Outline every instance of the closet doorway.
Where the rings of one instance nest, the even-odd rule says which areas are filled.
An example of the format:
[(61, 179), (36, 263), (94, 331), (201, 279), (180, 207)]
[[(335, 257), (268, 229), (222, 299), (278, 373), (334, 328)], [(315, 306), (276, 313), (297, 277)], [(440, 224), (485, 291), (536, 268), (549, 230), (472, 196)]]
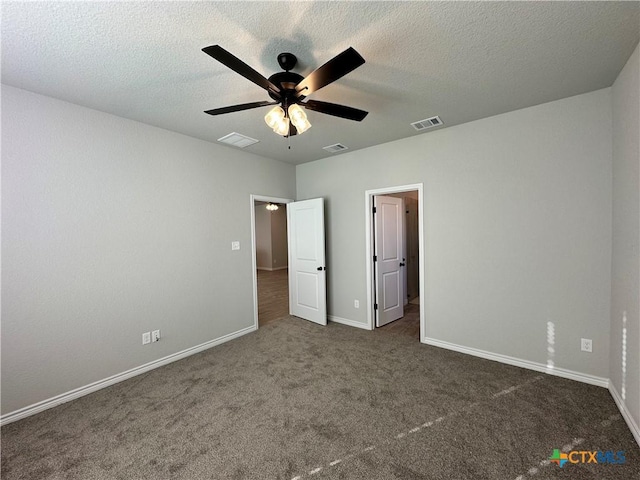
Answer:
[(381, 328), (408, 334), (423, 342), (425, 333), (424, 308), (420, 299), (424, 299), (423, 222), (423, 184), (414, 184), (366, 191), (367, 219), (367, 235), (366, 239), (367, 267), (368, 316), (370, 329)]

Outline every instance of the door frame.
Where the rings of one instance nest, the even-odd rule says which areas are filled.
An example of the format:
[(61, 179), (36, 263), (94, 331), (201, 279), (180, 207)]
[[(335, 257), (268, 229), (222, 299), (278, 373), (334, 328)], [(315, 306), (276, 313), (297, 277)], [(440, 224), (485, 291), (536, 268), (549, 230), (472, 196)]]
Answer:
[(419, 266), (420, 324), (420, 342), (426, 343), (426, 324), (425, 311), (426, 295), (424, 268), (425, 263), (424, 246), (424, 204), (423, 183), (413, 184), (367, 190), (365, 192), (365, 217), (366, 221), (365, 238), (366, 268), (367, 298), (367, 313), (368, 329), (372, 331), (375, 327), (375, 313), (373, 307), (375, 292), (375, 284), (373, 280), (374, 269), (373, 260), (373, 240), (374, 236), (373, 225), (373, 216), (374, 196), (407, 192), (414, 191), (418, 192), (418, 247), (420, 261)]
[[(250, 194), (250, 208), (251, 242), (252, 274), (253, 292), (254, 327), (257, 331), (258, 327), (258, 303), (257, 280), (257, 266), (256, 243), (255, 214), (255, 202), (260, 201), (284, 204), (292, 203), (295, 200), (269, 196)], [(287, 223), (287, 232), (288, 230), (288, 221)]]

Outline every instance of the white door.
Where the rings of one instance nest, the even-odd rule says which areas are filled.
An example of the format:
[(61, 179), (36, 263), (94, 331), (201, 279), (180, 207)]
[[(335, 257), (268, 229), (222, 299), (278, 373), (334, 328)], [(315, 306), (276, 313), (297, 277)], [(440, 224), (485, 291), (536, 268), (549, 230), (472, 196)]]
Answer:
[(374, 261), (376, 288), (376, 326), (379, 327), (403, 317), (404, 293), (404, 279), (403, 268), (405, 263), (402, 256), (404, 240), (403, 233), (403, 200), (399, 198), (382, 196), (374, 196), (374, 203), (375, 211), (374, 215), (375, 235)]
[(290, 314), (323, 325), (327, 325), (326, 306), (326, 278), (325, 255), (324, 215), (323, 198), (287, 203), (289, 259), (289, 296)]

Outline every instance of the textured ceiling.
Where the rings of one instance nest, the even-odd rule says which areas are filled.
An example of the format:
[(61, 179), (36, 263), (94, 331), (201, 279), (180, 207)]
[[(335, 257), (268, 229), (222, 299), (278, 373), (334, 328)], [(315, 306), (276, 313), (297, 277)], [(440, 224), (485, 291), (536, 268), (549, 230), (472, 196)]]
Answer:
[[(232, 130), (260, 140), (245, 151), (297, 164), (332, 155), (320, 147), (340, 142), (353, 150), (419, 134), (408, 124), (437, 114), (449, 126), (610, 86), (640, 39), (640, 2), (180, 2), (2, 2), (2, 82), (11, 85), (213, 142)], [(309, 98), (348, 105), (371, 112), (361, 124), (308, 111), (313, 128), (291, 140), (291, 151), (287, 147), (287, 140), (273, 133), (263, 122), (267, 107), (215, 117), (204, 114), (204, 110), (240, 103), (268, 100), (267, 93), (203, 53), (200, 48), (217, 43), (266, 76), (279, 70), (276, 54), (288, 50), (300, 59), (296, 71), (305, 75), (351, 45), (366, 59), (365, 65), (314, 94)]]

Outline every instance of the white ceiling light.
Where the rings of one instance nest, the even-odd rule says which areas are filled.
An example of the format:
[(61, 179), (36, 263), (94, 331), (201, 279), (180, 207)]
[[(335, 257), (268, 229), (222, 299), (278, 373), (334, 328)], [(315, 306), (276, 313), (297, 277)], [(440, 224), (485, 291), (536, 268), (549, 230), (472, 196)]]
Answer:
[(265, 123), (276, 133), (283, 136), (288, 136), (291, 122), (296, 128), (297, 134), (301, 134), (308, 130), (313, 125), (308, 121), (307, 116), (303, 109), (298, 104), (293, 104), (288, 107), (287, 112), (281, 107), (277, 106), (270, 110), (265, 116)]
[(306, 114), (300, 106), (296, 104), (291, 104), (288, 109), (289, 118), (296, 128), (298, 134), (301, 134), (308, 130), (312, 126), (308, 120)]
[(279, 206), (273, 203), (269, 203), (266, 205), (266, 209), (270, 211), (273, 211), (278, 210)]
[(280, 106), (276, 106), (267, 113), (265, 117), (265, 123), (276, 133), (283, 136), (287, 136), (289, 132), (289, 122), (285, 115), (284, 110)]

